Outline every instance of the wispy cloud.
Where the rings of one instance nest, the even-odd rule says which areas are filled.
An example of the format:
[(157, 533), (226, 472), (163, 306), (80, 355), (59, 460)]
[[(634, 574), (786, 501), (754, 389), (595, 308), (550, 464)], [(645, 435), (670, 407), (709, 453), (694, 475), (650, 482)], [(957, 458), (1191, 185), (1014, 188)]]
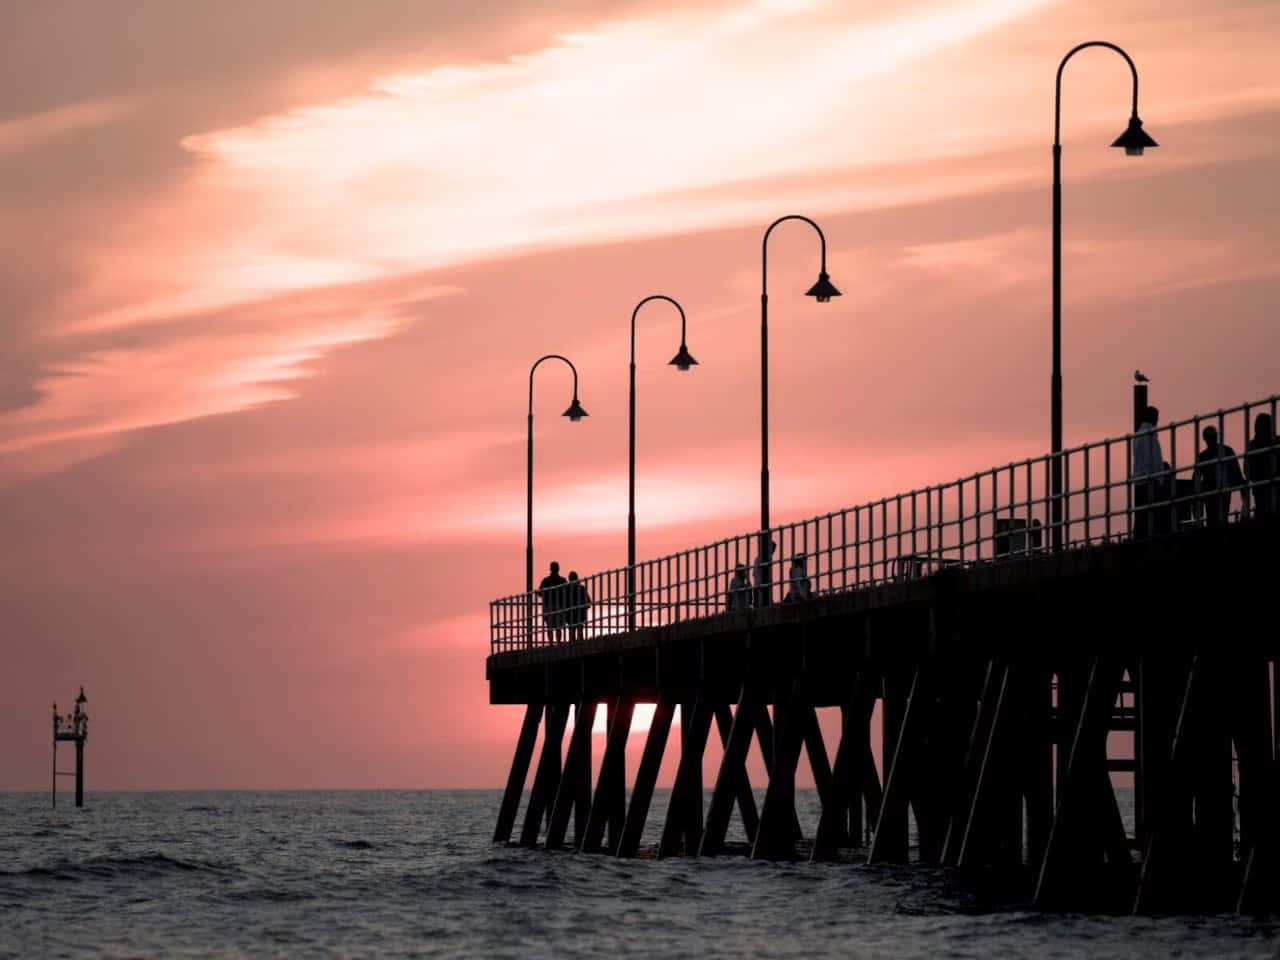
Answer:
[[(444, 66), (420, 73), (386, 77), (366, 95), (263, 119), (251, 125), (188, 137), (183, 145), (206, 162), (199, 179), (210, 190), (255, 198), (260, 217), (242, 233), (242, 249), (287, 249), (305, 239), (296, 231), (301, 221), (325, 229), (307, 234), (308, 242), (361, 253), (362, 261), (389, 269), (438, 265), (516, 248), (661, 233), (733, 222), (755, 216), (760, 199), (750, 181), (847, 167), (883, 156), (883, 148), (867, 134), (883, 132), (883, 117), (904, 110), (904, 120), (891, 131), (898, 159), (936, 151), (937, 138), (879, 85), (879, 79), (1041, 6), (1048, 0), (991, 0), (933, 5), (877, 20), (842, 15), (838, 4), (757, 2), (737, 7), (624, 21), (567, 36), (538, 53), (499, 63)], [(652, 198), (714, 188), (728, 182), (742, 183), (740, 190), (654, 211)]]
[(0, 123), (0, 156), (33, 150), (51, 143), (117, 122), (135, 109), (131, 103), (118, 99), (89, 99), (60, 106), (46, 111), (24, 115)]

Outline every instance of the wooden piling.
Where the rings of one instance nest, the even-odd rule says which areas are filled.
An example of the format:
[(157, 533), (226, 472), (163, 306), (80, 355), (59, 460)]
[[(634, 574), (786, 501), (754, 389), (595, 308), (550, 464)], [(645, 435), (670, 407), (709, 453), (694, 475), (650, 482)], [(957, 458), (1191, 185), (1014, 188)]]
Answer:
[(745, 692), (732, 715), (727, 736), (723, 724), (724, 712), (717, 708), (716, 715), (723, 741), (723, 752), (706, 817), (705, 827), (698, 853), (703, 856), (719, 853), (723, 848), (736, 797), (743, 819), (748, 842), (754, 842), (759, 821), (754, 800), (746, 774), (746, 761), (756, 724), (755, 712), (764, 709), (747, 700)]
[(634, 857), (638, 851), (669, 734), (675, 708), (674, 704), (658, 702), (647, 737), (619, 844), (614, 851), (618, 857)]
[[(600, 852), (607, 824), (617, 805), (616, 783), (619, 778), (625, 778), (625, 747), (629, 735), (635, 703), (630, 697), (619, 697), (613, 701), (605, 749), (580, 850), (589, 853)], [(620, 834), (617, 843), (622, 843)]]
[[(916, 775), (916, 751), (926, 723), (932, 691), (932, 683), (927, 668), (922, 666), (915, 671), (901, 708), (901, 717), (892, 736), (886, 733), (886, 752), (891, 742), (894, 750), (885, 754), (886, 775), (883, 800), (867, 860), (869, 864), (880, 862), (906, 863), (908, 859), (907, 812)], [(897, 702), (897, 690), (892, 695), (886, 687), (886, 731), (892, 721), (889, 704)]]
[(711, 706), (700, 699), (689, 709), (682, 705), (682, 752), (671, 794), (659, 848), (659, 857), (667, 857), (680, 854), (696, 855), (701, 841), (702, 825), (702, 761), (713, 713)]
[(584, 701), (576, 707), (574, 726), (555, 797), (545, 843), (546, 849), (558, 849), (563, 845), (571, 816), (581, 800), (581, 786), (585, 777), (588, 785), (591, 771), (590, 763), (591, 749), (591, 722), (595, 708), (595, 701)]
[(1047, 906), (1059, 902), (1064, 892), (1077, 885), (1086, 869), (1105, 860), (1128, 862), (1130, 858), (1122, 824), (1106, 768), (1106, 743), (1109, 725), (1124, 674), (1124, 663), (1114, 657), (1098, 655), (1094, 658), (1083, 690), (1063, 780), (1060, 785), (1058, 806), (1036, 885), (1035, 898), (1036, 905)]
[[(749, 842), (753, 839), (758, 825), (758, 812), (746, 764), (745, 750), (743, 760), (734, 779), (735, 783), (734, 790), (745, 833)], [(736, 717), (728, 704), (718, 704), (715, 708), (716, 724), (721, 741), (722, 751), (727, 751)], [(744, 725), (748, 748), (750, 742), (751, 728)]]
[(561, 748), (569, 711), (568, 704), (549, 704), (546, 711), (543, 746), (530, 795), (520, 839), (521, 846), (532, 847), (536, 845), (545, 813), (553, 800), (559, 785), (561, 768)]
[(785, 691), (775, 709), (775, 747), (773, 764), (760, 817), (760, 823), (751, 853), (752, 859), (789, 860), (795, 853), (796, 810), (795, 805), (795, 774), (809, 719), (801, 708), (804, 704), (797, 690), (798, 684), (792, 683)]
[(527, 705), (499, 812), (493, 843), (509, 842), (530, 765), (543, 712), (543, 706), (540, 702)]
[(823, 803), (810, 858), (812, 862), (834, 859), (838, 848), (860, 841), (862, 819), (861, 774), (863, 745), (870, 733), (861, 729), (864, 675), (858, 672), (855, 676), (849, 700), (841, 706), (841, 732), (832, 769), (832, 784), (829, 802)]

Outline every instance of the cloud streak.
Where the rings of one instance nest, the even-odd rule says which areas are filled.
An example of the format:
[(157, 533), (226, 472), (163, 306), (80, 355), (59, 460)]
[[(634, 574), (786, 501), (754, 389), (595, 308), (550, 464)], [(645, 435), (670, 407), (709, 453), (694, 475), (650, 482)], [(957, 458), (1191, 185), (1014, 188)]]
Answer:
[(40, 112), (24, 115), (0, 123), (0, 157), (30, 151), (118, 122), (134, 110), (134, 105), (122, 99), (103, 99), (99, 98), (78, 101)]

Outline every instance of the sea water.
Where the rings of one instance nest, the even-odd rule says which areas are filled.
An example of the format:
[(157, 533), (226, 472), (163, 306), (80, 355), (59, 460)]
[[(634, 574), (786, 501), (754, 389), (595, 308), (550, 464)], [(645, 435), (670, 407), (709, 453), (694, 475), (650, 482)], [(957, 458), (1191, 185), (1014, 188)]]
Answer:
[[(1041, 914), (1017, 904), (979, 903), (945, 871), (921, 866), (870, 868), (853, 864), (763, 863), (737, 856), (633, 860), (492, 846), (491, 838), (500, 796), (498, 791), (93, 793), (79, 811), (63, 798), (55, 811), (44, 793), (0, 794), (0, 957), (561, 957), (1012, 957), (1059, 958), (1270, 957), (1280, 952), (1276, 922), (1232, 916), (1129, 917)], [(657, 792), (645, 842), (655, 842), (667, 796)], [(802, 825), (817, 817), (813, 791), (798, 792)]]

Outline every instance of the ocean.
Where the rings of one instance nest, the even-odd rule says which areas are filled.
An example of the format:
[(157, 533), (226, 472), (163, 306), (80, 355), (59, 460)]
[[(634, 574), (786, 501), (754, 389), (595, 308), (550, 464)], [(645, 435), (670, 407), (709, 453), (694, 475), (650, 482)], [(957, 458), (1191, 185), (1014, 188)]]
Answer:
[[(301, 791), (92, 793), (79, 811), (63, 797), (52, 811), (46, 793), (0, 793), (0, 958), (368, 957), (645, 957), (1060, 958), (1273, 957), (1280, 954), (1280, 925), (1271, 920), (1225, 916), (1124, 917), (1038, 914), (1016, 904), (979, 904), (944, 871), (929, 868), (757, 863), (743, 858), (636, 860), (492, 847), (499, 791)], [(660, 790), (654, 801), (646, 842), (654, 842), (667, 797)], [(802, 824), (813, 823), (817, 802), (810, 791), (798, 792)]]

